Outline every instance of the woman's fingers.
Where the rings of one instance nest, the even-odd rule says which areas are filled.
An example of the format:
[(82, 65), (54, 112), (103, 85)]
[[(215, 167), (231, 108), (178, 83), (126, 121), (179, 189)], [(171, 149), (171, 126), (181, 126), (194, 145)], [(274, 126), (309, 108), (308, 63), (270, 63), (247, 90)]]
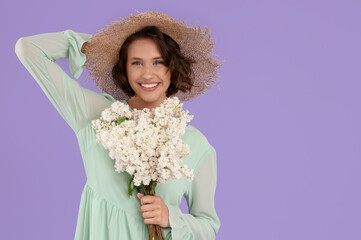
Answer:
[(160, 215), (158, 211), (147, 211), (142, 213), (143, 217), (143, 218), (147, 219), (151, 218), (155, 218), (159, 216)]
[(141, 205), (146, 204), (157, 203), (157, 202), (159, 203), (161, 199), (159, 196), (144, 195), (140, 193), (137, 194), (138, 197), (141, 201)]
[(151, 218), (145, 218), (144, 221), (145, 224), (153, 224), (160, 225), (160, 221), (158, 217), (155, 217)]
[(160, 206), (156, 204), (145, 204), (141, 206), (141, 210), (144, 212), (157, 210), (160, 209)]
[(86, 48), (88, 44), (88, 42), (84, 42), (81, 48), (81, 52), (85, 54), (86, 52)]

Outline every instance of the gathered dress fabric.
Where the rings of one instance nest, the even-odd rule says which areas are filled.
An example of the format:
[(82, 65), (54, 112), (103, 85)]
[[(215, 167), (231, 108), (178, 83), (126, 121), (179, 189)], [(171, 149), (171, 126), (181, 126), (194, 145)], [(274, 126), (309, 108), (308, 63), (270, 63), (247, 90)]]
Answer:
[[(69, 65), (71, 74), (76, 80), (80, 77), (87, 56), (80, 51), (84, 42), (89, 41), (92, 35), (78, 32), (69, 29), (64, 31), (40, 34), (18, 38), (15, 47), (15, 52), (20, 61), (39, 85), (41, 89), (73, 131), (77, 137), (87, 179), (82, 192), (79, 207), (74, 240), (123, 240), (132, 239), (137, 240), (148, 239), (148, 226), (144, 222), (142, 215), (140, 200), (136, 197), (136, 191), (129, 199), (128, 190), (129, 173), (123, 172), (115, 172), (114, 160), (109, 157), (109, 153), (100, 143), (96, 143), (96, 132), (91, 126), (91, 121), (100, 117), (103, 110), (109, 107), (116, 100), (109, 94), (95, 92), (83, 87), (69, 75), (63, 71), (55, 61), (61, 58), (69, 58)], [(160, 196), (169, 209), (169, 219), (170, 227), (161, 228), (166, 239), (183, 240), (193, 239), (202, 240), (214, 239), (220, 227), (220, 221), (215, 209), (215, 194), (217, 179), (217, 172), (216, 151), (201, 132), (193, 126), (188, 123), (185, 134), (181, 136), (182, 140), (190, 146), (191, 154), (183, 159), (183, 163), (194, 169), (194, 179), (189, 183), (185, 177), (162, 184), (158, 184), (156, 188), (156, 195)], [(183, 213), (179, 207), (183, 195), (187, 201), (189, 213)], [(125, 100), (120, 100), (126, 104)]]

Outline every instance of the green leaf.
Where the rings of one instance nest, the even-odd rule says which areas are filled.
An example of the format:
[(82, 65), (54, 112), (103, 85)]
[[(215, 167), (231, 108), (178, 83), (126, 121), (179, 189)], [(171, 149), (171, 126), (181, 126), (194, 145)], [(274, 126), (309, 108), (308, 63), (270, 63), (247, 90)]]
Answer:
[(133, 190), (130, 190), (128, 194), (129, 194), (129, 200), (130, 198), (133, 194)]
[(122, 118), (121, 116), (118, 120), (117, 118), (117, 124), (120, 125), (124, 120), (125, 122), (126, 118), (124, 115)]
[(133, 195), (134, 185), (134, 180), (133, 182), (134, 176), (135, 175), (131, 175), (131, 177), (129, 179), (128, 186), (128, 190), (129, 198)]

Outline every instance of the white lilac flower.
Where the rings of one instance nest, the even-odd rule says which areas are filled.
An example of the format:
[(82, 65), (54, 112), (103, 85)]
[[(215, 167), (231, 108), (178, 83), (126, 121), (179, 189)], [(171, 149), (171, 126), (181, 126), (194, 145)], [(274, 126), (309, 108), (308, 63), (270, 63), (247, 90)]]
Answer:
[[(161, 183), (165, 183), (171, 179), (178, 179), (183, 176), (189, 181), (193, 181), (193, 169), (189, 169), (187, 165), (181, 166), (182, 159), (191, 154), (189, 146), (183, 142), (180, 136), (184, 135), (187, 124), (194, 117), (187, 111), (182, 110), (183, 103), (180, 103), (178, 98), (174, 97), (168, 98), (158, 107), (151, 110), (147, 108), (140, 110), (135, 109), (130, 111), (129, 106), (119, 101), (112, 103), (110, 108), (105, 109), (101, 114), (100, 118), (92, 121), (92, 126), (96, 131), (96, 142), (101, 143), (109, 152), (109, 157), (115, 160), (114, 168), (116, 172), (125, 171), (134, 176), (134, 185), (138, 186), (141, 184), (148, 185), (151, 180)], [(120, 121), (121, 117), (126, 117), (125, 121)]]

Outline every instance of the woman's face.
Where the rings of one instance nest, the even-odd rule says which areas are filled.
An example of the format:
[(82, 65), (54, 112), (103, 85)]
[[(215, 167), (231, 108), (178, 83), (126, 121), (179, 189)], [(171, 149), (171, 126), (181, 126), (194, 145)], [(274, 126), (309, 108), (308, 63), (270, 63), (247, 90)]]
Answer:
[(136, 39), (128, 46), (127, 53), (127, 60), (126, 67), (128, 79), (130, 85), (134, 91), (136, 100), (138, 106), (149, 107), (155, 107), (160, 105), (166, 98), (166, 93), (171, 81), (171, 73), (164, 64), (164, 60), (159, 52), (157, 44), (152, 39)]

